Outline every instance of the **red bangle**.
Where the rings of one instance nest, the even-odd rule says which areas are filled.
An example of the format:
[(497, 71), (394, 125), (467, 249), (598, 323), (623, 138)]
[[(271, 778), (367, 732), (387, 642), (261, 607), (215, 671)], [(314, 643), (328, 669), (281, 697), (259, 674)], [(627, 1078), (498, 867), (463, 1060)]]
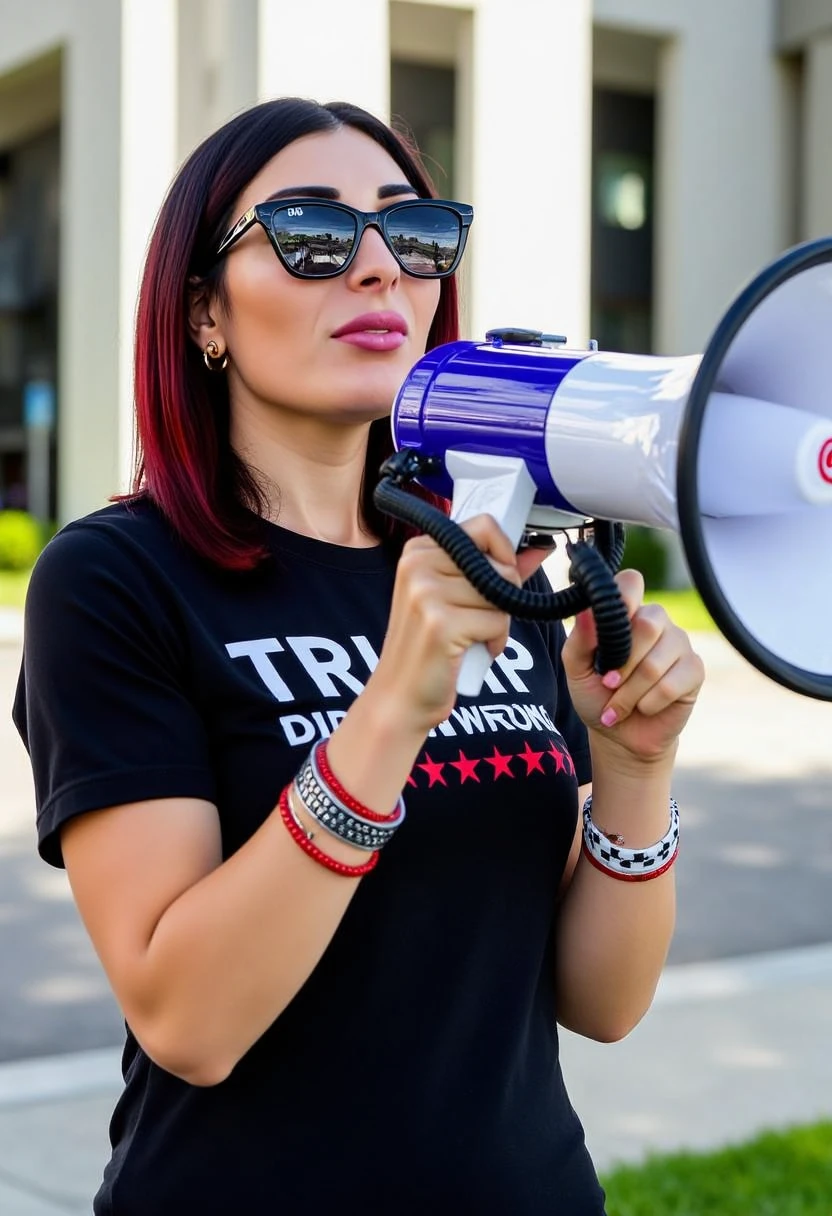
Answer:
[(628, 882), (639, 882), (648, 881), (658, 877), (670, 869), (674, 863), (678, 854), (678, 849), (674, 850), (669, 859), (657, 869), (645, 872), (639, 872), (625, 873), (617, 869), (607, 867), (592, 854), (583, 840), (582, 849), (584, 855), (594, 867), (609, 877)]
[(308, 837), (292, 816), (288, 800), (288, 785), (281, 793), (278, 804), (279, 810), (284, 823), (295, 841), (310, 857), (323, 866), (345, 877), (362, 877), (371, 871), (377, 864), (379, 857), (379, 850), (373, 852), (367, 862), (360, 865), (354, 866), (342, 862), (332, 857), (316, 846)]
[(322, 740), (317, 746), (315, 758), (321, 778), (325, 781), (336, 798), (357, 815), (374, 822), (388, 823), (399, 811), (400, 807), (399, 802), (390, 814), (379, 814), (360, 802), (347, 791), (334, 775), (328, 761), (326, 745), (326, 741)]

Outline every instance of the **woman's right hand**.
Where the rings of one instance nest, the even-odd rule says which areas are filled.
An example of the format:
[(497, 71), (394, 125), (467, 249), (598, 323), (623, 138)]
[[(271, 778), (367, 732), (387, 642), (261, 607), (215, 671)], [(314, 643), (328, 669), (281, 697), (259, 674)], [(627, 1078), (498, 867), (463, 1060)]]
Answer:
[[(398, 565), (388, 629), (379, 662), (366, 691), (382, 693), (403, 717), (402, 726), (423, 737), (450, 714), (456, 699), (456, 684), (463, 657), (472, 644), (482, 642), (495, 658), (507, 643), (510, 617), (484, 599), (437, 543), (425, 535), (407, 541)], [(540, 566), (549, 551), (529, 549), (519, 555), (492, 516), (482, 514), (461, 525), (499, 573), (518, 587)]]

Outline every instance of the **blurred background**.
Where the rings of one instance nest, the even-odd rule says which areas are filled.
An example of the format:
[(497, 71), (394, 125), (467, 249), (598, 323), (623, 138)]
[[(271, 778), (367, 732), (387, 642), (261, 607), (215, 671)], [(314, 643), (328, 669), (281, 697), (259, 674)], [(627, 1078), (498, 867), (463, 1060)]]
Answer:
[[(475, 204), (476, 218), (461, 277), (466, 337), (504, 324), (563, 333), (572, 345), (671, 355), (698, 353), (745, 282), (788, 246), (832, 231), (832, 0), (150, 0), (0, 0), (0, 705), (10, 707), (22, 645), (21, 609), (30, 566), (53, 527), (101, 506), (127, 484), (133, 439), (131, 365), (133, 317), (143, 254), (163, 193), (181, 160), (229, 116), (261, 99), (287, 94), (354, 101), (414, 134), (440, 194)], [(812, 1177), (799, 1216), (832, 1212), (832, 1124), (832, 1076), (826, 1033), (832, 1017), (832, 708), (785, 691), (756, 673), (723, 642), (693, 595), (676, 606), (708, 664), (708, 682), (680, 750), (676, 793), (683, 808), (684, 846), (679, 872), (680, 916), (663, 998), (628, 1042), (603, 1049), (562, 1036), (567, 1078), (599, 1164), (638, 1159), (648, 1148), (712, 1147), (791, 1120), (812, 1126), (828, 1187), (807, 1172), (810, 1153), (786, 1161), (784, 1177)], [(35, 856), (32, 777), (6, 711), (0, 715), (0, 1211), (17, 1216), (87, 1211), (105, 1152), (106, 1119), (116, 1092), (120, 1017), (72, 904), (65, 878)], [(630, 540), (653, 588), (686, 588), (687, 575), (676, 541), (643, 530)], [(721, 1197), (661, 1211), (749, 1216), (763, 1205), (724, 1206), (732, 1186), (710, 1161), (700, 1178), (717, 1178)], [(774, 1152), (769, 1144), (742, 1166), (746, 1178)]]
[(592, 337), (611, 350), (681, 354), (698, 352), (744, 281), (790, 244), (832, 230), (832, 165), (828, 136), (832, 102), (832, 6), (825, 0), (444, 0), (71, 0), (0, 0), (0, 504), (64, 522), (100, 505), (125, 483), (132, 441), (130, 343), (139, 268), (153, 218), (176, 167), (197, 143), (238, 109), (280, 93), (352, 100), (410, 129), (423, 150), (440, 194), (475, 203), (477, 215), (463, 273), (466, 337), (500, 324), (563, 332), (577, 346)]

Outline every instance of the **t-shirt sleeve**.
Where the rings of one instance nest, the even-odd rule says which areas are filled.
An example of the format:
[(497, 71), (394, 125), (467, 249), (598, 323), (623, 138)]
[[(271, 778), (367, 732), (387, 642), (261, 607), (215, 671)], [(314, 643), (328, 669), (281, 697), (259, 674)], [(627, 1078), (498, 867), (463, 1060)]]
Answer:
[[(570, 694), (561, 656), (562, 647), (566, 639), (566, 632), (562, 621), (552, 620), (542, 624), (544, 634), (556, 677), (557, 697), (555, 724), (568, 746), (575, 768), (578, 785), (591, 783), (591, 762), (587, 729), (576, 712)], [(529, 589), (540, 592), (551, 592), (552, 588), (544, 569), (539, 569), (526, 584)]]
[(206, 728), (188, 692), (187, 663), (181, 631), (177, 631), (174, 597), (160, 572), (142, 551), (99, 528), (79, 524), (62, 531), (44, 550), (33, 573), (26, 601), (23, 659), (13, 716), (31, 758), (36, 796), (38, 845), (42, 857), (52, 865), (61, 866), (60, 827), (77, 814), (131, 802), (170, 797), (195, 797), (216, 801)]

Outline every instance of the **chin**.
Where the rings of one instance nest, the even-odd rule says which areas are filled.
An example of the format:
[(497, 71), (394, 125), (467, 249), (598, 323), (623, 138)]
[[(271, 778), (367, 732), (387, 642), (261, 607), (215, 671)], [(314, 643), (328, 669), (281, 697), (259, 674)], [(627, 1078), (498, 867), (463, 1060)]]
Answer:
[(359, 402), (359, 408), (372, 412), (373, 417), (390, 415), (397, 395), (412, 365), (408, 364), (403, 367), (380, 369), (375, 369), (375, 374), (370, 372), (339, 388), (339, 396), (342, 400), (345, 408), (355, 408)]
[(360, 426), (372, 422), (378, 419), (390, 417), (398, 386), (385, 397), (375, 392), (368, 392), (366, 386), (356, 387), (354, 394), (345, 394), (342, 387), (337, 396), (330, 394), (327, 398), (319, 399), (314, 405), (310, 402), (311, 412), (335, 424)]

